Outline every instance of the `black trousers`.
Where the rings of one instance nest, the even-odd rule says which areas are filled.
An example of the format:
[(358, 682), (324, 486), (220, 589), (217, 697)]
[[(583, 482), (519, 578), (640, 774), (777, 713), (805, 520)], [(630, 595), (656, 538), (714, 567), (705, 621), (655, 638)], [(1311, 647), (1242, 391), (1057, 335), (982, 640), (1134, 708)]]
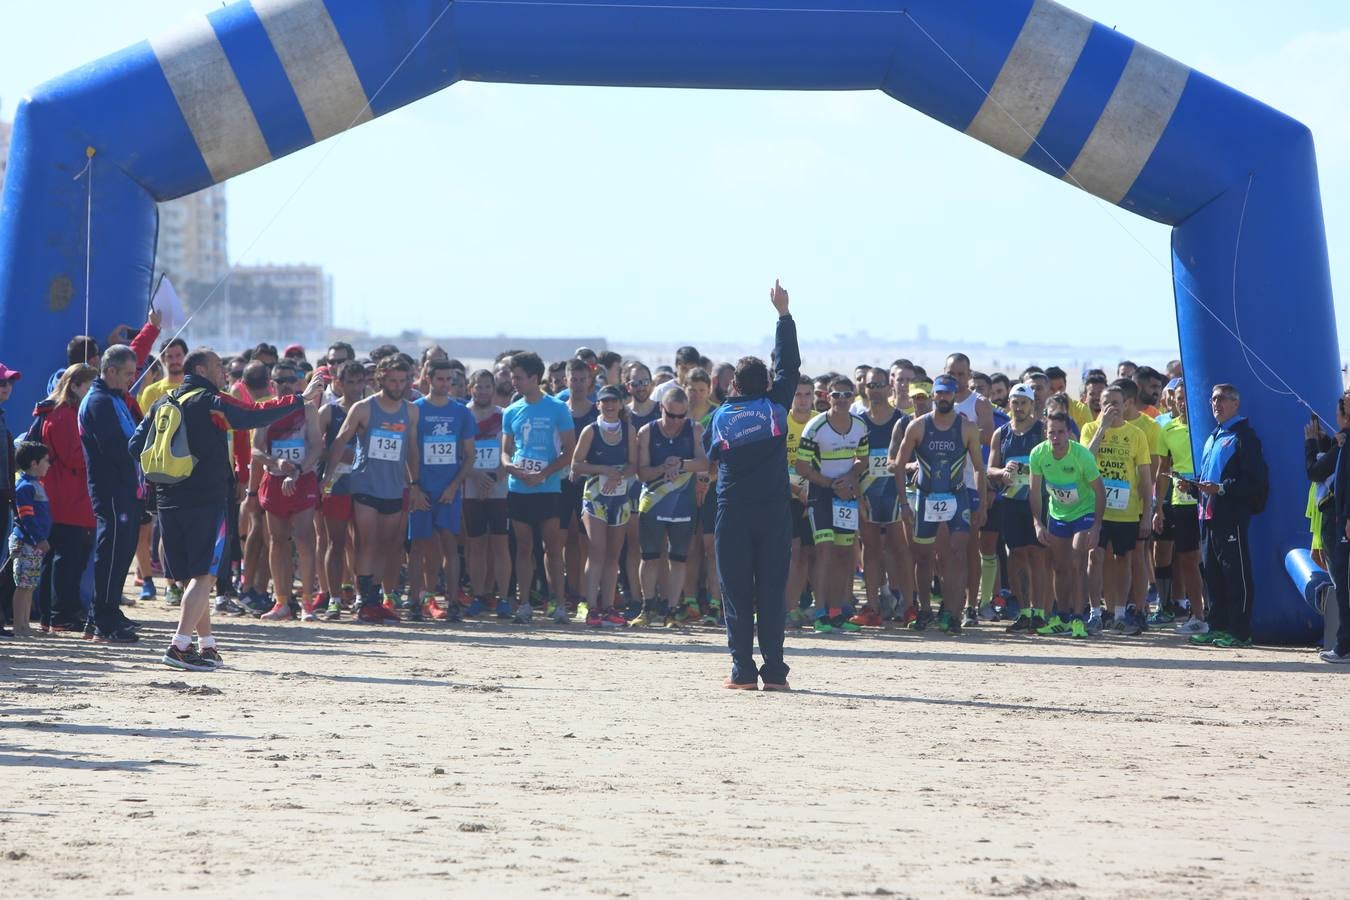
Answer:
[(38, 594), (38, 610), (40, 621), (50, 624), (82, 624), (86, 618), (80, 597), (82, 577), (94, 545), (94, 529), (65, 524), (53, 524), (48, 540), (51, 548), (44, 560), (41, 585)]
[(94, 506), (97, 523), (94, 552), (95, 558), (94, 596), (92, 613), (95, 626), (102, 633), (108, 633), (120, 627), (123, 618), (120, 609), (123, 588), (138, 545), (141, 516), (141, 502), (133, 496), (106, 498), (95, 498)]
[(1252, 592), (1252, 574), (1246, 521), (1201, 520), (1201, 560), (1204, 585), (1208, 600), (1207, 622), (1212, 630), (1227, 632), (1242, 640), (1251, 640)]
[(1343, 525), (1334, 521), (1330, 513), (1324, 513), (1323, 543), (1329, 570), (1335, 584), (1335, 598), (1339, 615), (1336, 645), (1333, 649), (1342, 655), (1350, 653), (1350, 540), (1346, 536)]
[[(718, 503), (714, 534), (718, 569), (723, 595), (723, 608), (732, 663), (731, 680), (740, 683), (756, 683), (759, 677), (767, 683), (786, 683), (789, 669), (783, 658), (786, 612), (784, 598), (791, 550), (792, 524), (788, 505), (785, 499), (779, 503), (759, 504)], [(753, 658), (754, 640), (757, 629), (763, 665), (757, 668)]]

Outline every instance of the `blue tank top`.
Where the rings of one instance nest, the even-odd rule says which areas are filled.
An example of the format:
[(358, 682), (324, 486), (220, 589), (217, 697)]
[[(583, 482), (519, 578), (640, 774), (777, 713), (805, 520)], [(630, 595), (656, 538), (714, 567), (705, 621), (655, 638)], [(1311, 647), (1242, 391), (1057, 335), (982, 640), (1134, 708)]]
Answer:
[(661, 409), (660, 404), (654, 404), (651, 412), (645, 415), (641, 415), (635, 412), (630, 408), (627, 412), (628, 417), (635, 431), (660, 418)]
[(966, 418), (958, 413), (952, 426), (945, 430), (938, 429), (931, 414), (924, 417), (924, 432), (914, 455), (919, 464), (918, 477), (918, 488), (925, 493), (954, 493), (965, 487), (965, 467), (968, 461), (963, 439), (963, 428)]
[[(696, 508), (693, 475), (687, 471), (668, 483), (663, 477), (643, 484), (638, 509), (644, 515), (649, 514), (661, 522), (686, 522), (691, 520)], [(662, 466), (668, 458), (693, 459), (695, 455), (693, 422), (686, 418), (681, 428), (673, 438), (666, 437), (659, 424), (653, 424), (648, 430), (648, 448), (651, 467)]]
[(622, 467), (628, 464), (627, 454), (628, 424), (626, 420), (620, 420), (620, 438), (618, 442), (612, 445), (606, 442), (602, 434), (598, 422), (594, 428), (592, 439), (586, 459), (588, 464), (615, 467)]
[(357, 437), (351, 485), (353, 494), (363, 494), (386, 500), (401, 499), (407, 486), (407, 472), (406, 465), (409, 440), (413, 437), (410, 433), (409, 402), (400, 400), (397, 412), (387, 414), (376, 399), (371, 402), (367, 428)]
[(1030, 479), (1029, 460), (1032, 450), (1045, 440), (1045, 428), (1042, 420), (1036, 419), (1030, 429), (1024, 434), (1018, 435), (1010, 423), (1002, 427), (997, 433), (999, 447), (1005, 466), (1011, 462), (1019, 463), (1019, 471), (1002, 491), (1003, 498), (1011, 500), (1024, 501), (1028, 500)]

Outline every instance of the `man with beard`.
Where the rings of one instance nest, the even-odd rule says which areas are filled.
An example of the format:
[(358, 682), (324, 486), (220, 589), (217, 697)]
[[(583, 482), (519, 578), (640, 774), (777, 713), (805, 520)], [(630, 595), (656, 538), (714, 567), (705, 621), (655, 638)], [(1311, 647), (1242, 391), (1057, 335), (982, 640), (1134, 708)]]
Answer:
[[(984, 493), (986, 475), (978, 425), (956, 411), (956, 398), (960, 383), (951, 374), (943, 374), (933, 381), (934, 410), (916, 419), (907, 428), (892, 470), (897, 475), (904, 471), (912, 457), (919, 462), (917, 519), (910, 530), (921, 572), (932, 567), (935, 557), (943, 566), (943, 609), (938, 622), (941, 630), (953, 635), (961, 634), (961, 616), (968, 578), (968, 550), (971, 534), (983, 525), (983, 509), (972, 501)], [(976, 485), (974, 493), (966, 487), (966, 466), (974, 467)], [(924, 622), (923, 611), (926, 604), (921, 604), (921, 617), (916, 623)]]

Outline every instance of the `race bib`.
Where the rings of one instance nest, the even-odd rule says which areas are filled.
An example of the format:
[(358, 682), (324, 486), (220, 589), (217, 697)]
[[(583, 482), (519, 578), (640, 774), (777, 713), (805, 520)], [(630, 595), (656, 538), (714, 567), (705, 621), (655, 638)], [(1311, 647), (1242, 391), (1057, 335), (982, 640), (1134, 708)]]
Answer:
[(499, 466), (501, 451), (500, 444), (494, 441), (476, 441), (475, 448), (474, 468), (480, 470), (496, 470)]
[(882, 451), (873, 451), (868, 458), (868, 475), (874, 479), (893, 477), (891, 472), (888, 470), (889, 458), (886, 452)]
[(625, 477), (618, 479), (616, 485), (612, 488), (604, 486), (608, 479), (601, 475), (601, 492), (602, 496), (611, 497), (617, 497), (625, 495), (628, 489), (629, 479)]
[(834, 529), (844, 531), (856, 531), (858, 518), (858, 504), (856, 500), (845, 500), (835, 497), (832, 502), (832, 517)]
[(1052, 483), (1048, 485), (1049, 493), (1056, 503), (1062, 506), (1075, 506), (1079, 501), (1079, 496), (1077, 484), (1054, 484)]
[(957, 499), (955, 495), (950, 493), (936, 493), (925, 496), (924, 515), (924, 520), (929, 523), (939, 523), (948, 522), (955, 518), (957, 511)]
[(438, 437), (425, 440), (423, 444), (423, 465), (452, 465), (457, 463), (457, 443), (452, 437)]
[(281, 440), (273, 440), (271, 449), (273, 458), (278, 460), (292, 463), (298, 466), (305, 456), (305, 443), (303, 438), (293, 438)]
[(1106, 508), (1119, 511), (1127, 509), (1130, 503), (1131, 495), (1131, 485), (1126, 481), (1111, 479), (1104, 479), (1106, 502)]
[(521, 456), (516, 465), (522, 474), (536, 474), (541, 473), (547, 464), (542, 460), (537, 458), (526, 456)]
[[(1010, 470), (1007, 479), (1007, 494), (1018, 494), (1029, 487), (1030, 481), (1029, 456), (1009, 457), (1007, 463)], [(1014, 467), (1016, 471), (1011, 471)]]
[(371, 432), (369, 446), (369, 455), (370, 459), (394, 462), (401, 462), (403, 458), (403, 434), (383, 429), (376, 429)]
[(802, 492), (809, 490), (809, 483), (806, 477), (792, 472), (789, 476), (790, 483), (795, 491)]

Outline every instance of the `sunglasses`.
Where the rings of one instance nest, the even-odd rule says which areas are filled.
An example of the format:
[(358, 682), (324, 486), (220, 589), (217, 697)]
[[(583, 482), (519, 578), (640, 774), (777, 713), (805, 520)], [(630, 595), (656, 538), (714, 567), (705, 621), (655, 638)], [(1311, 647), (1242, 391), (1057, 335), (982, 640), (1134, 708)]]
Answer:
[(874, 390), (885, 389), (890, 386), (884, 382), (869, 382), (865, 384), (866, 388)]
[(645, 387), (650, 385), (653, 383), (649, 378), (644, 380), (634, 380), (629, 382), (632, 386), (637, 387)]
[(288, 378), (274, 378), (273, 382), (278, 385), (296, 384), (300, 379), (293, 377)]
[(830, 391), (829, 396), (833, 399), (849, 399), (855, 397), (855, 392), (851, 391)]
[(675, 413), (665, 409), (664, 414), (673, 419), (683, 419), (687, 417), (688, 413)]

